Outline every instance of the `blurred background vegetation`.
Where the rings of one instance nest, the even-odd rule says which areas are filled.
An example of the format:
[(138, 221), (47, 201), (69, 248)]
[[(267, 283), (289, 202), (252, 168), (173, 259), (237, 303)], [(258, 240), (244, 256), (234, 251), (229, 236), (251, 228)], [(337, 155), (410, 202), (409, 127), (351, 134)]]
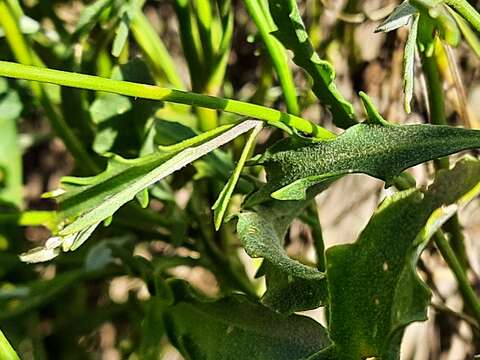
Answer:
[[(79, 250), (41, 265), (26, 265), (17, 258), (20, 253), (46, 242), (55, 204), (41, 194), (57, 189), (62, 175), (93, 175), (105, 166), (104, 154), (111, 152), (130, 158), (151, 152), (156, 144), (169, 144), (231, 120), (233, 115), (175, 105), (0, 78), (0, 326), (23, 359), (181, 359), (180, 355), (168, 342), (158, 318), (156, 299), (150, 297), (148, 278), (143, 277), (144, 265), (153, 267), (156, 273), (185, 279), (209, 296), (233, 289), (259, 295), (266, 285), (252, 278), (260, 263), (246, 256), (228, 223), (216, 234), (210, 209), (239, 156), (246, 139), (237, 139), (229, 150), (217, 151), (151, 189), (152, 202), (149, 211), (133, 205), (121, 210), (110, 227), (102, 228)], [(256, 1), (203, 0), (115, 1), (0, 0), (0, 59), (170, 87), (248, 101), (293, 112), (332, 129), (330, 114), (318, 105), (303, 72), (289, 60), (298, 97), (298, 101), (285, 101), (275, 69), (269, 54), (276, 45), (265, 41), (264, 31), (271, 31), (273, 24), (267, 19), (260, 31)], [(403, 56), (408, 30), (404, 28), (386, 34), (373, 32), (400, 2), (384, 0), (303, 0), (298, 2), (312, 41), (319, 54), (335, 66), (339, 91), (359, 108), (358, 91), (368, 92), (386, 118), (395, 123), (423, 123), (428, 119), (425, 83), (421, 71), (417, 71), (412, 115), (405, 114), (403, 100)], [(403, 343), (404, 359), (465, 359), (478, 348), (467, 320), (449, 310), (463, 311), (453, 277), (433, 247), (423, 253), (420, 272), (435, 292), (429, 321), (409, 327)], [(386, 193), (381, 182), (362, 176), (351, 176), (338, 182), (316, 200), (327, 247), (354, 240)], [(465, 41), (458, 48), (442, 47), (437, 56), (446, 102), (446, 114), (449, 124), (478, 128), (480, 119), (480, 59)], [(459, 215), (465, 227), (467, 252), (473, 284), (480, 288), (480, 244), (474, 241), (480, 236), (480, 208), (477, 200)], [(312, 228), (297, 220), (289, 231), (288, 253), (293, 257), (313, 262)], [(282, 137), (280, 131), (266, 130), (258, 140), (260, 150)], [(421, 164), (412, 171), (425, 185), (433, 167)], [(307, 313), (318, 321), (325, 321), (321, 310)], [(244, 194), (250, 190), (248, 182), (239, 185)], [(470, 44), (477, 51), (480, 47), (473, 37)], [(8, 23), (18, 21), (17, 33)], [(240, 196), (236, 196), (232, 207), (239, 206)], [(252, 175), (258, 176), (259, 169), (251, 169)], [(145, 265), (139, 256), (151, 261)]]

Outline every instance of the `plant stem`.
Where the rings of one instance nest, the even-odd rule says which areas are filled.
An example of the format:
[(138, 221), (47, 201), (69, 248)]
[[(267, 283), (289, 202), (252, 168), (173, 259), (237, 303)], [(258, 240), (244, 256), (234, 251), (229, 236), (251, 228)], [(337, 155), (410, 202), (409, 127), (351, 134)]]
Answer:
[[(450, 243), (446, 238), (442, 231), (438, 231), (435, 236), (435, 242), (445, 260), (456, 276), (462, 296), (466, 305), (468, 305), (475, 316), (480, 326), (480, 304), (469, 284), (465, 272), (469, 267), (465, 249), (464, 240), (457, 213), (445, 224), (444, 229), (448, 230), (451, 236)], [(436, 50), (431, 57), (427, 57), (424, 53), (421, 53), (422, 65), (426, 80), (430, 113), (430, 122), (435, 125), (447, 125), (447, 120), (445, 112), (445, 104), (442, 83), (435, 54)], [(436, 161), (436, 165), (437, 169), (449, 169), (449, 158), (443, 158)]]
[(448, 241), (445, 236), (441, 231), (437, 231), (435, 235), (435, 243), (446, 262), (452, 271), (457, 281), (461, 293), (464, 300), (469, 307), (478, 324), (480, 324), (480, 303), (476, 293), (470, 285), (467, 275), (461, 265)]
[[(445, 111), (444, 93), (435, 55), (430, 56), (430, 57), (421, 52), (422, 67), (425, 77), (429, 107), (430, 122), (435, 125), (446, 125), (447, 121)], [(449, 162), (448, 158), (444, 158), (434, 161), (438, 168), (449, 168)]]
[(221, 110), (261, 120), (266, 122), (287, 132), (292, 133), (291, 128), (304, 133), (309, 134), (319, 140), (328, 140), (336, 137), (333, 133), (303, 118), (262, 106), (239, 101), (190, 92), (131, 82), (114, 80), (100, 77), (56, 70), (24, 65), (0, 60), (0, 76), (50, 83), (59, 85), (98, 91), (109, 92), (133, 97), (164, 101)]
[(445, 3), (449, 5), (459, 13), (465, 19), (480, 33), (480, 15), (474, 7), (465, 0), (446, 0)]
[(278, 76), (279, 81), (282, 88), (288, 112), (297, 115), (300, 113), (295, 86), (289, 66), (288, 67), (287, 57), (283, 48), (271, 33), (274, 29), (267, 19), (268, 14), (262, 8), (258, 0), (244, 0), (245, 5), (250, 15), (254, 21), (258, 29), (272, 62)]

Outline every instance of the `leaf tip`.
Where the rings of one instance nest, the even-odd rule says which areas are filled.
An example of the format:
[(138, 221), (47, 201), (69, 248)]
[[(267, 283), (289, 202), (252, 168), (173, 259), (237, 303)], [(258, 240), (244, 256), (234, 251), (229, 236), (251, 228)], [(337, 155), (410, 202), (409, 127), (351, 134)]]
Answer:
[(385, 126), (390, 124), (381, 116), (379, 112), (376, 108), (371, 99), (365, 92), (361, 91), (360, 90), (359, 95), (362, 101), (366, 115), (367, 117), (366, 122), (372, 124)]

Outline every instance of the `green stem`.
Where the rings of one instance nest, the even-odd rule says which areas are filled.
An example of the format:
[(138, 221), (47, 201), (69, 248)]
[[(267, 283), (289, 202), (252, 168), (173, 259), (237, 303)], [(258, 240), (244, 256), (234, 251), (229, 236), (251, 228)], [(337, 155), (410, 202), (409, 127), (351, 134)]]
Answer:
[[(77, 160), (80, 166), (91, 172), (97, 172), (99, 169), (95, 162), (91, 159), (81, 143), (68, 126), (64, 119), (58, 114), (46, 92), (42, 85), (38, 84), (32, 84), (32, 92), (42, 106), (46, 114), (58, 136), (62, 139), (68, 149)], [(35, 53), (29, 48), (19, 28), (18, 24), (9, 7), (3, 0), (0, 0), (0, 25), (4, 30), (6, 38), (16, 59), (21, 63), (27, 65), (37, 64), (42, 65)]]
[[(480, 325), (480, 305), (475, 295), (469, 285), (465, 273), (468, 268), (468, 260), (466, 256), (464, 240), (457, 213), (444, 225), (444, 230), (449, 231), (451, 238), (449, 243), (442, 231), (438, 231), (435, 236), (435, 241), (446, 262), (454, 273), (457, 279), (464, 300), (471, 310)], [(447, 125), (448, 123), (445, 111), (445, 104), (443, 87), (434, 51), (434, 53), (430, 58), (421, 52), (422, 66), (426, 81), (430, 111), (430, 122), (435, 125)], [(437, 169), (449, 169), (449, 158), (443, 158), (436, 161), (436, 165)]]
[(20, 360), (20, 359), (13, 348), (8, 341), (2, 332), (1, 330), (0, 333), (0, 358), (4, 360)]
[(465, 0), (446, 0), (445, 3), (452, 7), (465, 19), (480, 33), (480, 15), (475, 8), (471, 5)]
[(141, 9), (137, 9), (131, 23), (132, 34), (140, 47), (143, 51), (148, 59), (154, 70), (159, 73), (164, 73), (167, 79), (175, 88), (184, 89), (185, 86), (176, 69), (174, 62), (161, 39), (143, 13)]
[(296, 115), (300, 113), (294, 81), (287, 61), (287, 57), (283, 48), (271, 33), (274, 29), (274, 26), (271, 26), (267, 19), (268, 14), (262, 8), (258, 0), (244, 0), (245, 5), (250, 15), (254, 21), (258, 29), (272, 62), (278, 76), (279, 81), (282, 88), (288, 112)]
[(452, 271), (456, 279), (461, 293), (466, 305), (469, 307), (478, 324), (480, 324), (480, 303), (476, 293), (470, 285), (467, 275), (462, 267), (444, 234), (439, 230), (435, 235), (435, 243), (449, 267)]
[[(426, 82), (428, 102), (429, 104), (430, 120), (431, 124), (438, 125), (447, 125), (447, 120), (445, 110), (445, 106), (444, 93), (441, 79), (436, 60), (435, 54), (431, 56), (428, 56), (421, 52), (422, 67)], [(434, 161), (438, 168), (449, 168), (449, 162), (448, 158), (444, 158)]]
[(170, 89), (156, 86), (116, 80), (81, 74), (24, 65), (10, 62), (0, 61), (0, 76), (50, 83), (59, 85), (98, 91), (109, 92), (133, 97), (164, 101), (221, 110), (261, 120), (271, 125), (292, 133), (291, 128), (313, 136), (320, 141), (335, 138), (333, 133), (305, 119), (273, 109), (258, 105), (235, 100), (228, 99), (184, 91)]

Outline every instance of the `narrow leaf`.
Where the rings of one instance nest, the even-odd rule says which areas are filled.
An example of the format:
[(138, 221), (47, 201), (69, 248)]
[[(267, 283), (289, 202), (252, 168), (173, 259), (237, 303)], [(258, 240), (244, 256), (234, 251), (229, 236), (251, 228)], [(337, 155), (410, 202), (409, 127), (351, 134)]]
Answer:
[(77, 37), (87, 33), (95, 26), (99, 19), (103, 11), (113, 4), (113, 0), (98, 0), (93, 3), (85, 8), (79, 18), (76, 28), (74, 32), (74, 37)]
[(13, 348), (10, 344), (5, 336), (0, 329), (0, 358), (4, 360), (18, 360), (20, 359)]
[(394, 177), (400, 174), (403, 170), (421, 163), (461, 151), (480, 147), (480, 131), (444, 126), (418, 125), (384, 125), (361, 123), (347, 130), (335, 139), (312, 144), (299, 143), (292, 139), (282, 140), (267, 151), (259, 163), (266, 167), (268, 183), (248, 200), (249, 205), (269, 200), (272, 195), (283, 200), (305, 200), (307, 189), (317, 183), (321, 183), (342, 175), (353, 173), (364, 173), (386, 181), (388, 186)]
[(407, 114), (411, 114), (411, 104), (413, 97), (415, 74), (415, 60), (417, 41), (418, 31), (419, 15), (414, 15), (412, 23), (405, 47), (404, 56), (404, 107)]
[(224, 217), (230, 200), (234, 190), (237, 184), (248, 157), (255, 145), (255, 141), (263, 126), (260, 123), (252, 132), (248, 138), (236, 167), (235, 168), (233, 173), (225, 186), (222, 190), (218, 198), (212, 208), (214, 211), (214, 221), (217, 232), (221, 226)]
[(313, 84), (312, 89), (322, 104), (329, 108), (332, 114), (335, 125), (342, 128), (348, 128), (356, 123), (354, 111), (352, 104), (345, 100), (335, 85), (335, 72), (331, 64), (318, 56), (309, 40), (308, 35), (301, 17), (295, 0), (268, 0), (271, 13), (278, 30), (273, 33), (285, 47), (293, 52), (294, 56), (293, 61), (307, 72), (313, 78)]
[(450, 13), (455, 20), (462, 34), (469, 45), (478, 57), (480, 57), (480, 40), (476, 32), (472, 30), (469, 23), (463, 18), (454, 10), (449, 7), (447, 7)]
[(161, 151), (133, 160), (126, 160), (116, 156), (112, 157), (106, 170), (97, 176), (86, 178), (63, 178), (63, 185), (66, 192), (59, 197), (60, 204), (59, 219), (65, 220), (72, 219), (74, 220), (58, 233), (62, 236), (73, 234), (104, 220), (113, 215), (122, 205), (131, 200), (140, 192), (167, 176), (258, 125), (258, 121), (248, 120), (228, 130), (223, 127), (187, 140), (175, 146), (169, 151)]
[(115, 37), (113, 42), (111, 54), (115, 57), (119, 57), (125, 46), (127, 42), (129, 33), (130, 25), (130, 19), (126, 11), (122, 16), (119, 24), (115, 32)]

